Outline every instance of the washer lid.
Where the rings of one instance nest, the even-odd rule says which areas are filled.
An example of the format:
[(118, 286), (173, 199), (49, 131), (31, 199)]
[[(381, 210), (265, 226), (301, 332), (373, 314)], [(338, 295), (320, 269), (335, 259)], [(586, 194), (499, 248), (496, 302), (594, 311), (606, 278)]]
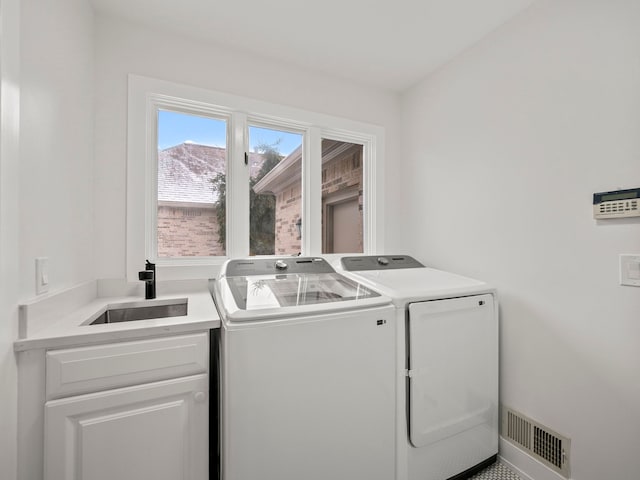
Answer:
[(259, 310), (271, 308), (311, 305), (379, 297), (380, 295), (372, 290), (352, 280), (335, 273), (326, 273), (322, 274), (288, 274), (227, 277), (221, 280), (226, 283), (232, 294), (237, 307), (242, 310)]
[(357, 281), (336, 273), (331, 266), (322, 259), (317, 257), (310, 259), (283, 258), (231, 260), (223, 266), (215, 291), (218, 305), (223, 307), (227, 319), (234, 321), (250, 321), (280, 317), (290, 317), (296, 315), (310, 315), (332, 311), (359, 308), (389, 303), (389, 299)]
[[(484, 282), (448, 272), (426, 267), (420, 267), (418, 262), (407, 256), (396, 256), (404, 260), (398, 260), (394, 267), (394, 261), (390, 261), (391, 267), (386, 265), (375, 268), (369, 268), (379, 261), (377, 256), (363, 258), (362, 262), (355, 261), (358, 257), (349, 257), (347, 264), (352, 266), (352, 271), (344, 271), (345, 275), (387, 296), (391, 297), (396, 305), (400, 306), (409, 302), (441, 298), (446, 298), (493, 292), (493, 288)], [(340, 263), (336, 265), (338, 269), (345, 269), (344, 258)], [(384, 258), (393, 259), (392, 255)], [(401, 266), (397, 264), (404, 264), (407, 266)]]

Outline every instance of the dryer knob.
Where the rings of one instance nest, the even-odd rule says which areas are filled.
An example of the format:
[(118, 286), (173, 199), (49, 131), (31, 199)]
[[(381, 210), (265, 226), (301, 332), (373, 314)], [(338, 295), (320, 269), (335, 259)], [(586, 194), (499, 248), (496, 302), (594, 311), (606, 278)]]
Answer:
[(389, 260), (385, 257), (378, 257), (377, 260), (378, 264), (381, 265), (385, 266), (389, 264)]
[(275, 263), (275, 268), (279, 270), (286, 270), (288, 267), (287, 263), (282, 260), (277, 260)]

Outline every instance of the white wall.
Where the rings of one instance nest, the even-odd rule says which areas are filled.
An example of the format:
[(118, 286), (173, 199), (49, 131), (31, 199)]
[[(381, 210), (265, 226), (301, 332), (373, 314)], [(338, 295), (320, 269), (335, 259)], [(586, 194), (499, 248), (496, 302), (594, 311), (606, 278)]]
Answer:
[(53, 1), (23, 0), (21, 31), (21, 151), (20, 194), (21, 217), (20, 288), (22, 299), (35, 296), (35, 256), (49, 257), (50, 292), (94, 278), (93, 259), (93, 98), (93, 11), (86, 0), (57, 0)]
[(484, 279), (498, 286), (501, 302), (501, 401), (572, 439), (572, 478), (583, 480), (636, 479), (640, 470), (637, 439), (640, 428), (640, 288), (618, 286), (618, 253), (640, 253), (640, 224), (638, 220), (594, 221), (590, 204), (593, 192), (640, 185), (640, 2), (622, 0), (543, 0), (402, 96), (401, 100), (406, 201), (412, 221), (405, 232), (412, 252), (431, 265)]
[(16, 422), (17, 400), (17, 372), (12, 343), (17, 336), (18, 311), (17, 307), (19, 292), (16, 280), (19, 276), (18, 248), (19, 210), (18, 178), (19, 172), (19, 72), (20, 65), (19, 50), (20, 37), (19, 32), (19, 0), (0, 0), (0, 7), (0, 262), (0, 478), (8, 480), (16, 479), (17, 461), (17, 426)]
[[(380, 125), (386, 128), (386, 156), (389, 167), (397, 162), (399, 109), (397, 95), (277, 63), (225, 48), (127, 23), (111, 17), (99, 15), (97, 19), (96, 54), (96, 171), (96, 224), (95, 241), (98, 278), (125, 278), (125, 253), (127, 89), (127, 75), (131, 73), (258, 99), (264, 101)], [(389, 204), (387, 219), (388, 232), (397, 230), (397, 216), (391, 216), (393, 204)], [(396, 177), (391, 177), (387, 185), (388, 197), (395, 199)]]
[(1, 0), (2, 33), (0, 74), (2, 78), (0, 133), (0, 265), (0, 430), (0, 478), (10, 480), (17, 477), (17, 377), (13, 343), (17, 338), (18, 302), (35, 296), (34, 257), (47, 256), (50, 260), (50, 291), (55, 291), (94, 277), (92, 238), (93, 230), (92, 160), (93, 152), (93, 11), (84, 0), (60, 0), (45, 2), (34, 0)]

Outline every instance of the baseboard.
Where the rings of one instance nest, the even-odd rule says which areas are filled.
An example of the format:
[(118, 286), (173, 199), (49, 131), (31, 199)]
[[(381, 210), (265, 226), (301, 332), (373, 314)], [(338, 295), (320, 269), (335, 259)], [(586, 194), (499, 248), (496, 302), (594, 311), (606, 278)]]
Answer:
[(523, 480), (568, 480), (560, 475), (543, 464), (539, 461), (524, 452), (505, 439), (501, 436), (499, 442), (499, 461), (505, 465)]

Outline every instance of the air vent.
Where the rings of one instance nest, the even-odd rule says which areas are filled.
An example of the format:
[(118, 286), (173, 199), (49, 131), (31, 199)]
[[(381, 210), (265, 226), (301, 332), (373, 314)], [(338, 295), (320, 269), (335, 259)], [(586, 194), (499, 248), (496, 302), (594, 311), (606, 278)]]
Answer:
[(514, 410), (502, 406), (502, 421), (501, 432), (504, 437), (526, 452), (566, 478), (570, 478), (569, 462), (570, 440)]
[(507, 417), (507, 437), (526, 449), (531, 450), (531, 423), (520, 416), (509, 410), (506, 413)]

